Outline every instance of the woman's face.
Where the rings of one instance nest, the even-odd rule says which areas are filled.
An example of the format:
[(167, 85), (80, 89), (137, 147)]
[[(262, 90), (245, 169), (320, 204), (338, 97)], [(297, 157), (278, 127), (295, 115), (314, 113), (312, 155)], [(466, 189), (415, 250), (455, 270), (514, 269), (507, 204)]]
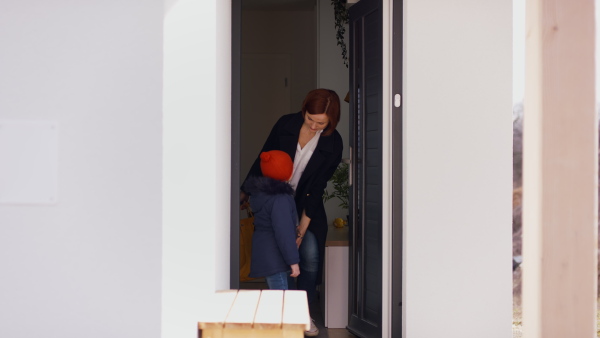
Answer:
[(320, 130), (324, 130), (328, 125), (329, 121), (327, 114), (311, 114), (308, 112), (306, 112), (304, 118), (304, 125), (308, 127), (309, 128), (311, 132), (316, 132)]

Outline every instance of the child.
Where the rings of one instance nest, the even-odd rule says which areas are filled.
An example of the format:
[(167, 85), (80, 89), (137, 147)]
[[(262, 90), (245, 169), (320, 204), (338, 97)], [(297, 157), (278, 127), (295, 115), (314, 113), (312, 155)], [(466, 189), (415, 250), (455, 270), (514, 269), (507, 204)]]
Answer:
[(277, 289), (286, 290), (292, 285), (288, 285), (288, 276), (297, 277), (300, 273), (299, 264), (299, 255), (296, 240), (296, 227), (298, 218), (293, 195), (295, 190), (286, 182), (292, 177), (293, 163), (288, 153), (277, 150), (260, 153), (262, 177), (250, 177), (246, 184), (246, 189), (250, 196), (250, 205), (254, 215), (254, 232), (252, 242), (252, 249), (250, 277), (264, 277), (270, 289)]

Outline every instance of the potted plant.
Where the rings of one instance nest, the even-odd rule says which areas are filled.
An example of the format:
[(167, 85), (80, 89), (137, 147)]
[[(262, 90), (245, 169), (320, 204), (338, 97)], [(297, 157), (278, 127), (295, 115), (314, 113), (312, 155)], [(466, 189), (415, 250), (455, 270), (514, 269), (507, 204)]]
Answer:
[(338, 206), (345, 209), (349, 209), (349, 184), (348, 180), (349, 172), (349, 164), (342, 161), (338, 166), (333, 175), (329, 181), (332, 182), (333, 192), (330, 192), (326, 189), (323, 195), (324, 202), (336, 197), (340, 202)]
[(348, 68), (348, 62), (347, 49), (345, 39), (346, 25), (348, 24), (349, 18), (348, 10), (346, 6), (346, 0), (332, 0), (331, 3), (334, 8), (334, 22), (336, 31), (336, 35), (337, 45), (340, 46), (344, 65)]

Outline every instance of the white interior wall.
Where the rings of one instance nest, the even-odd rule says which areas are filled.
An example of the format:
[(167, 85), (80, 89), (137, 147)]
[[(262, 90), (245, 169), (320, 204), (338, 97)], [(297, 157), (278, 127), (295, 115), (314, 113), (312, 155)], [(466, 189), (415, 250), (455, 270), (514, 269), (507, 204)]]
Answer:
[(58, 202), (50, 205), (0, 205), (0, 337), (22, 338), (41, 337), (160, 337), (161, 298), (161, 95), (163, 2), (159, 0), (126, 0), (115, 2), (92, 0), (81, 2), (62, 0), (8, 1), (0, 1), (0, 121), (53, 121), (59, 124), (58, 145)]
[[(341, 136), (344, 144), (343, 154), (343, 158), (349, 158), (349, 103), (344, 101), (344, 99), (349, 90), (349, 69), (344, 65), (340, 47), (337, 44), (336, 35), (336, 31), (334, 23), (334, 10), (330, 0), (318, 0), (318, 13), (317, 17), (318, 27), (317, 82), (317, 87), (335, 90), (340, 98), (341, 117), (337, 129)], [(339, 217), (345, 219), (348, 211), (339, 207), (339, 199), (333, 199), (325, 203), (326, 212), (330, 222), (335, 218)], [(346, 24), (346, 40), (349, 53), (348, 37), (349, 32)], [(329, 191), (333, 191), (332, 185), (329, 183)]]
[[(316, 35), (315, 10), (282, 11), (268, 10), (242, 10), (242, 26), (241, 49), (243, 56), (241, 74), (242, 80), (241, 125), (242, 131), (241, 180), (245, 179), (249, 169), (256, 158), (275, 122), (283, 115), (300, 111), (301, 105), (308, 91), (314, 89), (316, 84)], [(247, 60), (257, 60), (261, 59), (272, 60), (270, 65), (267, 60), (263, 66), (270, 67), (273, 71), (269, 74), (263, 75), (263, 83), (259, 82), (248, 84), (248, 79), (256, 77), (256, 69), (246, 69)], [(275, 88), (279, 83), (265, 83), (273, 77), (279, 76), (283, 69), (289, 67), (284, 73), (289, 73), (288, 88)], [(263, 91), (270, 91), (271, 97), (267, 95), (249, 100), (249, 93)], [(249, 89), (246, 85), (263, 87)], [(281, 77), (281, 86), (285, 81)], [(282, 67), (288, 62), (288, 67)], [(286, 95), (279, 94), (286, 91)]]
[[(341, 98), (341, 119), (337, 128), (342, 136), (344, 143), (343, 158), (349, 158), (348, 138), (349, 134), (349, 103), (343, 101), (349, 89), (349, 73), (343, 62), (340, 49), (335, 38), (334, 13), (330, 0), (318, 0), (314, 11), (265, 11), (251, 10), (243, 11), (242, 20), (242, 54), (288, 54), (291, 59), (291, 93), (290, 110), (279, 115), (298, 111), (307, 92), (315, 88), (327, 88), (335, 90)], [(250, 125), (255, 138), (244, 138), (245, 147), (259, 150), (277, 118), (271, 117), (267, 124), (263, 118), (254, 118), (255, 123)], [(338, 207), (339, 201), (334, 199), (327, 202), (325, 206), (329, 220), (338, 217), (346, 218), (347, 210)], [(252, 119), (246, 119), (246, 123), (241, 127), (246, 128), (248, 123), (252, 123)], [(249, 167), (252, 163), (242, 163), (242, 167)], [(242, 180), (247, 173), (242, 170)]]
[(315, 35), (316, 28), (314, 11), (310, 10), (295, 11), (245, 10), (242, 13), (242, 54), (286, 54), (290, 56), (291, 62), (291, 77), (290, 82), (291, 98), (289, 111), (280, 113), (281, 115), (299, 111), (302, 103), (307, 92), (315, 87), (316, 52)]
[[(349, 69), (344, 65), (340, 46), (337, 45), (336, 32), (334, 21), (334, 10), (330, 0), (318, 0), (318, 50), (317, 87), (335, 90), (340, 98), (341, 108), (341, 118), (337, 128), (341, 135), (344, 143), (343, 157), (348, 159), (349, 155), (348, 139), (349, 137), (349, 103), (344, 101), (344, 99), (349, 90)], [(348, 25), (346, 25), (346, 42), (349, 56), (348, 34)]]
[(406, 337), (511, 337), (512, 301), (511, 255), (512, 123), (511, 73), (512, 47), (512, 5), (510, 1), (490, 0), (479, 1), (459, 0), (451, 2), (415, 0), (404, 0), (403, 86), (404, 140), (404, 312), (403, 325)]
[(231, 4), (227, 1), (174, 0), (167, 3), (164, 31), (164, 107), (163, 244), (163, 282), (162, 309), (163, 337), (197, 337), (197, 318), (207, 297), (216, 290), (229, 288), (230, 187), (231, 183), (230, 145), (231, 133)]

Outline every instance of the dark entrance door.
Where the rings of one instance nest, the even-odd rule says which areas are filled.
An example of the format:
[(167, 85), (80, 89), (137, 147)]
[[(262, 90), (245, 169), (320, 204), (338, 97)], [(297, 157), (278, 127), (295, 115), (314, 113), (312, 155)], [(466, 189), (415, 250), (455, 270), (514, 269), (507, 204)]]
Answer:
[(350, 114), (350, 137), (353, 175), (351, 195), (350, 241), (349, 330), (356, 335), (363, 337), (381, 337), (382, 330), (382, 146), (382, 21), (381, 0), (362, 0), (350, 8), (350, 85), (351, 89)]

